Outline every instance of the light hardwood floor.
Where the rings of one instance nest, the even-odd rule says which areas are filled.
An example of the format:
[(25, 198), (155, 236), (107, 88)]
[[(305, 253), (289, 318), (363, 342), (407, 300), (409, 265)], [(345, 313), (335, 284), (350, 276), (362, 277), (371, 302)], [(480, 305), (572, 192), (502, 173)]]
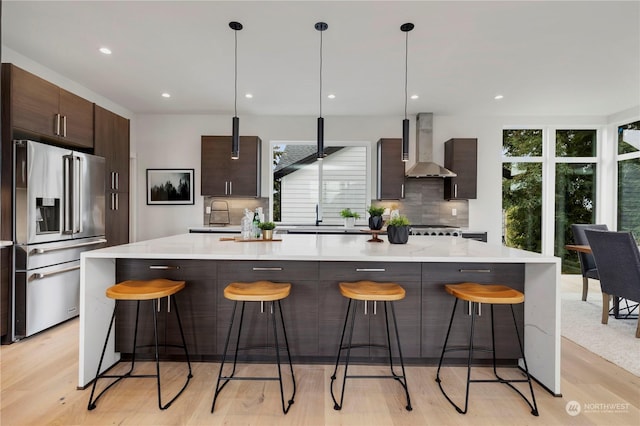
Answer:
[[(194, 363), (194, 377), (183, 395), (167, 410), (160, 411), (157, 406), (155, 382), (151, 379), (129, 379), (115, 386), (100, 400), (95, 411), (86, 411), (90, 390), (77, 390), (78, 323), (76, 319), (18, 343), (0, 347), (0, 425), (197, 425), (214, 424), (237, 425), (527, 425), (640, 425), (640, 378), (629, 373), (566, 339), (562, 338), (562, 397), (554, 397), (538, 385), (534, 385), (540, 416), (533, 418), (524, 402), (512, 391), (500, 384), (474, 384), (471, 389), (469, 413), (465, 415), (458, 414), (442, 396), (435, 381), (435, 367), (408, 366), (407, 372), (413, 410), (407, 413), (402, 388), (393, 380), (353, 380), (348, 383), (343, 411), (334, 411), (329, 391), (331, 365), (294, 365), (298, 386), (295, 402), (287, 416), (282, 414), (277, 382), (232, 382), (225, 389), (217, 401), (215, 414), (211, 414), (210, 409), (218, 363)], [(183, 383), (183, 364), (165, 363), (163, 373), (168, 395)], [(455, 367), (442, 376), (454, 396), (463, 397), (465, 368)], [(570, 416), (565, 408), (570, 401), (577, 401), (582, 410), (577, 416)], [(253, 372), (273, 367), (252, 365)], [(358, 367), (370, 372), (381, 367)], [(154, 366), (146, 362), (145, 369)]]

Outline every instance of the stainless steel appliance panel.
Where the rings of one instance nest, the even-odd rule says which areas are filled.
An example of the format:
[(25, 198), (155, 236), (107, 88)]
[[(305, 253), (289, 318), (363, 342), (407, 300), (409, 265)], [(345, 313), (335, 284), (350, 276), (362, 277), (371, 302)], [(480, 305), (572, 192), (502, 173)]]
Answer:
[(74, 152), (73, 156), (77, 166), (74, 170), (80, 179), (74, 179), (73, 185), (79, 193), (76, 202), (77, 207), (74, 210), (75, 219), (78, 224), (76, 231), (73, 235), (73, 239), (100, 236), (105, 235), (105, 159), (101, 157)]
[(80, 261), (73, 261), (32, 271), (16, 272), (15, 285), (17, 308), (15, 312), (15, 321), (14, 338), (20, 338), (29, 336), (78, 315), (79, 311), (80, 267)]
[(97, 237), (78, 240), (72, 240), (41, 244), (29, 245), (15, 245), (15, 260), (16, 270), (30, 270), (80, 259), (80, 254), (84, 251), (96, 249), (104, 247), (107, 240), (104, 238)]

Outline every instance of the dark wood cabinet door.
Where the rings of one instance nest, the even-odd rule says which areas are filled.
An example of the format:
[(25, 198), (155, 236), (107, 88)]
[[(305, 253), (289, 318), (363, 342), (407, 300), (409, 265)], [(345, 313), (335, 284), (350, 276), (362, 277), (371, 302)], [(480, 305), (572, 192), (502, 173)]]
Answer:
[[(186, 287), (174, 296), (177, 302), (187, 345), (190, 355), (216, 355), (216, 273), (217, 263), (210, 261), (158, 259), (154, 260), (142, 259), (117, 259), (116, 264), (116, 282), (129, 279), (144, 280), (161, 278), (186, 281)], [(117, 313), (116, 326), (116, 350), (126, 353), (131, 353), (136, 308), (135, 303), (122, 303)], [(160, 310), (158, 317), (159, 343), (163, 345), (168, 344), (180, 344), (181, 340), (174, 311), (168, 311), (166, 297), (160, 301)], [(153, 345), (153, 314), (150, 303), (141, 304), (138, 345)], [(163, 346), (162, 354), (182, 354), (181, 349)], [(149, 352), (153, 349), (146, 348), (144, 352)]]
[(455, 199), (473, 199), (477, 198), (477, 139), (473, 138), (460, 138), (456, 139), (451, 139), (445, 142), (445, 162), (444, 166), (458, 175), (453, 178), (445, 178), (444, 187), (444, 198), (448, 200)]
[[(422, 357), (434, 360), (440, 357), (455, 299), (445, 291), (444, 285), (465, 282), (474, 282), (482, 284), (500, 284), (507, 285), (521, 291), (524, 289), (524, 264), (450, 264), (423, 264), (422, 281)], [(520, 355), (511, 312), (507, 304), (503, 306), (495, 306), (494, 319), (496, 338), (496, 358), (503, 360), (516, 360)], [(468, 346), (471, 317), (468, 303), (459, 300), (449, 342), (449, 346)], [(474, 342), (478, 346), (491, 348), (490, 304), (481, 304), (480, 315), (476, 317)], [(513, 306), (519, 330), (523, 338), (524, 322), (524, 305), (520, 304)], [(447, 354), (447, 358), (467, 358), (467, 352), (452, 352)], [(473, 358), (491, 358), (490, 352), (476, 352)]]
[(62, 122), (61, 137), (70, 144), (76, 146), (86, 148), (94, 148), (94, 118), (93, 103), (63, 89), (60, 89), (59, 106), (59, 113), (62, 117)]
[(107, 246), (111, 246), (125, 244), (129, 243), (129, 193), (111, 192), (107, 192), (106, 196), (105, 223), (105, 234), (107, 241)]
[(107, 190), (122, 192), (129, 192), (129, 153), (130, 149), (129, 120), (120, 116), (97, 105), (95, 107), (95, 148), (94, 153), (105, 158), (105, 166)]
[(0, 251), (0, 336), (4, 336), (8, 334), (10, 317), (10, 302), (9, 298), (10, 282), (10, 268), (9, 266), (11, 257), (10, 256), (11, 248), (2, 248)]
[(51, 137), (57, 137), (60, 130), (57, 116), (59, 109), (59, 87), (49, 82), (15, 66), (9, 65), (11, 69), (11, 98), (12, 126)]
[(260, 178), (261, 144), (260, 138), (253, 136), (240, 136), (240, 158), (235, 160), (231, 160), (231, 136), (202, 136), (201, 141), (201, 194), (210, 196), (255, 197), (260, 196)]
[(398, 138), (392, 139), (380, 139), (377, 144), (377, 199), (400, 199), (404, 197), (405, 164), (401, 159), (401, 152), (402, 140)]

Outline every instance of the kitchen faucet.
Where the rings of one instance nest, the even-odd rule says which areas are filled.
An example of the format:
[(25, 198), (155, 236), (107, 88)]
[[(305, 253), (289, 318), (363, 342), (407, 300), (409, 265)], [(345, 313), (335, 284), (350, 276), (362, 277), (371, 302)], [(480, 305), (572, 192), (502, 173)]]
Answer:
[(322, 219), (319, 218), (319, 204), (316, 204), (315, 210), (316, 216), (315, 226), (319, 226), (319, 223), (322, 222)]

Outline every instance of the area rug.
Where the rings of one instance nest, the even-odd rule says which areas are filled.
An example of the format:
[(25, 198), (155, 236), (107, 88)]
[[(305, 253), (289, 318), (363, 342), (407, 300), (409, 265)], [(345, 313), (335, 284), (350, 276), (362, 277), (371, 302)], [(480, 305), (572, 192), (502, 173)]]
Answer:
[(580, 292), (562, 292), (561, 335), (637, 376), (640, 376), (640, 338), (635, 338), (635, 332), (637, 324), (637, 320), (628, 319), (624, 320), (610, 317), (607, 325), (601, 324), (601, 312), (602, 306), (601, 293), (594, 291), (590, 288), (587, 300), (582, 302)]

